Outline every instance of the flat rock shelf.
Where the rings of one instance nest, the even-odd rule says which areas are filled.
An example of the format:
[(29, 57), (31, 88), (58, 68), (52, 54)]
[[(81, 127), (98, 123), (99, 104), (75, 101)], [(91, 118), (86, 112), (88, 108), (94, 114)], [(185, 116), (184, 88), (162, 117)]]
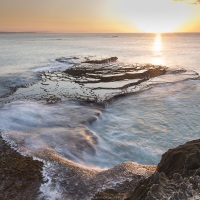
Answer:
[(195, 79), (200, 77), (195, 71), (188, 71), (181, 69), (168, 70), (166, 66), (147, 64), (131, 64), (119, 63), (116, 57), (105, 58), (100, 60), (91, 60), (90, 57), (82, 58), (75, 57), (65, 58), (61, 57), (55, 61), (70, 64), (70, 67), (62, 71), (45, 71), (38, 74), (39, 80), (37, 83), (29, 85), (21, 86), (16, 88), (12, 88), (12, 92), (3, 98), (0, 98), (0, 104), (7, 103), (14, 100), (22, 100), (26, 99), (33, 100), (43, 100), (50, 104), (60, 101), (66, 98), (77, 99), (86, 102), (105, 103), (116, 97), (123, 96), (132, 93), (141, 91), (149, 88), (153, 85), (165, 83), (181, 81), (189, 79)]

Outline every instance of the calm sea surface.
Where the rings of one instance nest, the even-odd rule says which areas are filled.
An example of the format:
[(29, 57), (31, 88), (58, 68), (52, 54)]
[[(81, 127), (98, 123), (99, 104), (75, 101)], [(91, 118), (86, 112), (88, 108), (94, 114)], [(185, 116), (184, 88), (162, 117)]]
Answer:
[[(182, 82), (156, 86), (149, 90), (118, 99), (110, 103), (104, 108), (92, 105), (83, 105), (78, 102), (67, 100), (50, 106), (33, 101), (16, 101), (0, 106), (0, 129), (9, 140), (13, 141), (20, 146), (23, 140), (23, 148), (33, 151), (43, 148), (52, 149), (55, 153), (65, 158), (81, 164), (93, 167), (107, 168), (126, 161), (132, 161), (144, 164), (157, 164), (165, 151), (187, 141), (200, 138), (200, 80), (189, 80)], [(51, 70), (63, 70), (69, 67), (67, 64), (55, 62), (55, 58), (74, 56), (113, 56), (117, 56), (120, 62), (129, 63), (143, 63), (160, 64), (172, 68), (192, 70), (200, 74), (200, 34), (165, 34), (161, 35), (147, 34), (117, 34), (117, 38), (115, 34), (29, 34), (22, 33), (9, 34), (0, 33), (0, 97), (9, 92), (11, 87), (32, 83), (37, 81), (36, 73)], [(83, 139), (93, 140), (86, 135), (88, 129), (98, 141), (83, 151), (80, 151)], [(82, 124), (92, 116), (98, 116), (96, 121), (91, 124)]]

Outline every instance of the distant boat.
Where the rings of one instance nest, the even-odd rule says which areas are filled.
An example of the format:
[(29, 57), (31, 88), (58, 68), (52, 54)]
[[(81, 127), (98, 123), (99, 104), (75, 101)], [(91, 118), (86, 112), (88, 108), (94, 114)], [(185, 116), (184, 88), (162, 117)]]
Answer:
[(119, 36), (115, 35), (111, 37), (116, 38)]

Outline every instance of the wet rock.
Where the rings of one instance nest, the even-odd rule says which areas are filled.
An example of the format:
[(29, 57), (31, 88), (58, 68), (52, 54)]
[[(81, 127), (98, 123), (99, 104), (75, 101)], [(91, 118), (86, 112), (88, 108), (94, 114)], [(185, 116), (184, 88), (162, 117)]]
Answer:
[(62, 58), (58, 58), (54, 60), (61, 63), (67, 63), (72, 64), (73, 63), (73, 59), (74, 60), (80, 59), (76, 57), (60, 57)]
[[(76, 200), (83, 199), (81, 200), (98, 199), (104, 199), (104, 194), (106, 195), (106, 199), (124, 199), (125, 197), (129, 196), (129, 194), (137, 185), (141, 181), (148, 177), (154, 172), (155, 168), (141, 165), (135, 163), (129, 162), (123, 163), (118, 165), (113, 168), (106, 170), (101, 170), (81, 167), (80, 165), (76, 165), (72, 162), (65, 159), (59, 158), (59, 166), (55, 161), (54, 166), (48, 169), (48, 173), (51, 177), (51, 184), (52, 189), (57, 188), (62, 188), (62, 193), (60, 199), (72, 199)], [(50, 152), (50, 157), (56, 156)], [(108, 192), (109, 194), (109, 198), (107, 197)], [(56, 159), (58, 159), (57, 155)]]
[(188, 179), (189, 178), (184, 178), (180, 176), (180, 179), (169, 179), (164, 173), (160, 173), (156, 172), (155, 174), (143, 181), (139, 184), (138, 185), (127, 200), (161, 200), (159, 199), (165, 200), (169, 200), (167, 199), (174, 200), (182, 200), (195, 199), (193, 198), (194, 196), (198, 197), (196, 199), (200, 199), (200, 190), (196, 188), (195, 189), (195, 185), (199, 184), (199, 177), (195, 177), (193, 182)]
[(97, 64), (107, 64), (108, 63), (117, 61), (118, 58), (116, 57), (112, 57), (108, 58), (100, 60), (91, 60), (83, 61), (82, 63)]
[[(107, 199), (116, 200), (120, 200), (125, 199), (130, 196), (131, 191), (134, 190), (139, 183), (144, 180), (148, 177), (155, 171), (155, 167), (153, 166), (147, 166), (136, 164), (131, 162), (127, 162), (118, 165), (108, 170), (98, 174), (97, 177), (101, 177), (103, 175), (107, 178), (113, 180), (113, 184), (109, 187), (109, 185), (105, 185), (104, 187), (105, 189), (97, 193), (92, 199), (94, 200)], [(115, 184), (115, 181), (119, 181), (119, 182)], [(120, 182), (120, 179), (124, 180)]]
[(200, 166), (200, 140), (194, 140), (178, 147), (173, 149), (171, 149), (164, 154), (163, 155), (161, 160), (157, 167), (157, 172), (150, 177), (140, 183), (132, 193), (128, 199), (129, 200), (150, 200), (154, 199), (157, 200), (162, 199), (179, 200), (196, 199), (200, 199), (200, 178), (199, 174)]
[(41, 73), (39, 82), (33, 85), (26, 87), (16, 88), (15, 93), (9, 96), (2, 99), (0, 97), (0, 102), (6, 102), (16, 100), (22, 100), (26, 99), (35, 100), (45, 100), (47, 104), (53, 104), (61, 101), (66, 98), (77, 99), (89, 103), (93, 102), (100, 104), (105, 104), (109, 101), (116, 97), (124, 96), (124, 95), (142, 90), (143, 88), (147, 89), (148, 85), (151, 85), (150, 79), (163, 75), (167, 72), (167, 68), (163, 66), (152, 65), (148, 64), (142, 65), (135, 65), (119, 63), (115, 64), (111, 63), (102, 65), (82, 63), (78, 62), (80, 63), (69, 68), (64, 71), (59, 71), (45, 72)]
[[(76, 147), (77, 150), (79, 154), (83, 154), (81, 153), (85, 152), (91, 155), (95, 156), (96, 152), (96, 151), (95, 149), (92, 141), (89, 140), (91, 139), (83, 139), (79, 141), (81, 142), (77, 144)], [(73, 155), (73, 152), (72, 153)]]
[(119, 192), (114, 189), (107, 189), (103, 191), (98, 193), (94, 196), (92, 200), (121, 200), (126, 198), (127, 197), (127, 193), (125, 192)]
[(36, 199), (39, 194), (40, 185), (43, 183), (42, 171), (43, 163), (39, 161), (34, 160), (30, 157), (25, 157), (21, 155), (13, 149), (7, 144), (3, 141), (2, 137), (0, 137), (0, 199), (5, 200), (18, 199), (25, 200), (27, 199), (32, 200)]
[[(111, 82), (115, 82), (130, 79), (134, 80), (135, 79), (140, 79), (145, 81), (149, 79), (150, 78), (156, 77), (162, 75), (164, 75), (167, 71), (165, 67), (161, 66), (147, 65), (140, 66), (140, 68), (135, 67), (137, 66), (131, 65), (128, 67), (122, 64), (121, 65), (113, 66), (112, 65), (95, 68), (95, 67), (81, 65), (74, 67), (69, 68), (66, 70), (64, 72), (77, 79), (74, 81), (78, 83), (80, 81), (84, 78), (87, 79), (83, 82), (86, 84), (87, 83), (94, 83), (107, 82), (105, 83)], [(126, 85), (122, 85), (120, 88), (124, 87)]]
[(50, 96), (46, 98), (46, 99), (47, 104), (53, 104), (58, 102), (62, 100), (61, 99), (55, 96)]
[[(179, 200), (200, 199), (200, 178), (199, 174), (200, 168), (200, 157), (199, 153), (200, 147), (200, 140), (196, 140), (187, 143), (176, 148), (170, 150), (163, 155), (162, 159), (157, 168), (157, 171), (149, 177), (140, 180), (136, 185), (128, 181), (121, 185), (121, 189), (117, 188), (108, 189), (108, 188), (96, 194), (94, 197), (95, 200), (105, 200), (109, 199), (116, 200), (125, 200), (123, 199), (132, 200)], [(133, 184), (132, 191), (128, 191), (123, 187)]]
[(196, 140), (189, 142), (174, 149), (171, 149), (164, 154), (163, 155), (161, 160), (159, 164), (158, 163), (157, 171), (159, 172), (163, 172), (169, 177), (173, 177), (171, 176), (175, 173), (179, 173), (185, 177), (186, 176), (188, 176), (194, 174), (196, 170), (200, 168), (200, 140)]
[(16, 86), (16, 88), (12, 88), (11, 92), (5, 95), (0, 98), (0, 105), (17, 100), (22, 100), (26, 99), (35, 100), (45, 100), (47, 104), (54, 104), (67, 98), (80, 100), (80, 101), (88, 103), (95, 103), (105, 105), (114, 99), (125, 95), (142, 91), (150, 88), (154, 85), (158, 85), (158, 84), (178, 82), (185, 80), (190, 80), (199, 79), (199, 75), (195, 72), (182, 69), (173, 69), (171, 70), (164, 66), (148, 64), (130, 64), (115, 62), (118, 58), (114, 57), (89, 56), (85, 57), (81, 56), (77, 57), (74, 56), (70, 57), (63, 57), (55, 59), (58, 62), (65, 63), (68, 68), (63, 71), (48, 71), (38, 74), (39, 79), (37, 83), (28, 85)]
[[(70, 67), (63, 71), (52, 71), (44, 72), (39, 75), (40, 81), (33, 85), (17, 87), (13, 93), (0, 99), (0, 105), (15, 100), (22, 100), (26, 99), (35, 100), (45, 100), (47, 104), (54, 104), (67, 98), (80, 100), (80, 101), (88, 103), (96, 103), (100, 105), (106, 105), (108, 102), (125, 95), (142, 91), (150, 88), (155, 85), (171, 81), (169, 83), (191, 79), (196, 79), (200, 76), (194, 72), (190, 72), (183, 69), (168, 70), (168, 68), (164, 66), (147, 64), (128, 64), (111, 62), (117, 60), (117, 57), (104, 58), (92, 56), (87, 57), (63, 57), (56, 60), (59, 62), (71, 63)], [(102, 62), (108, 62), (110, 63), (96, 64)]]

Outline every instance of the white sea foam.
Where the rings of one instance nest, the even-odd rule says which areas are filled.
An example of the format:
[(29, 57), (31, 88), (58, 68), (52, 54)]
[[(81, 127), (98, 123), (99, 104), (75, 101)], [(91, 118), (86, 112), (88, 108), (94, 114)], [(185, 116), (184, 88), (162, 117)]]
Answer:
[(49, 162), (45, 162), (42, 173), (45, 183), (44, 183), (40, 186), (40, 190), (41, 194), (38, 198), (41, 199), (45, 198), (45, 200), (58, 200), (62, 199), (62, 191), (60, 187), (57, 183), (52, 184), (52, 179), (50, 175), (49, 169), (53, 170), (54, 166)]

